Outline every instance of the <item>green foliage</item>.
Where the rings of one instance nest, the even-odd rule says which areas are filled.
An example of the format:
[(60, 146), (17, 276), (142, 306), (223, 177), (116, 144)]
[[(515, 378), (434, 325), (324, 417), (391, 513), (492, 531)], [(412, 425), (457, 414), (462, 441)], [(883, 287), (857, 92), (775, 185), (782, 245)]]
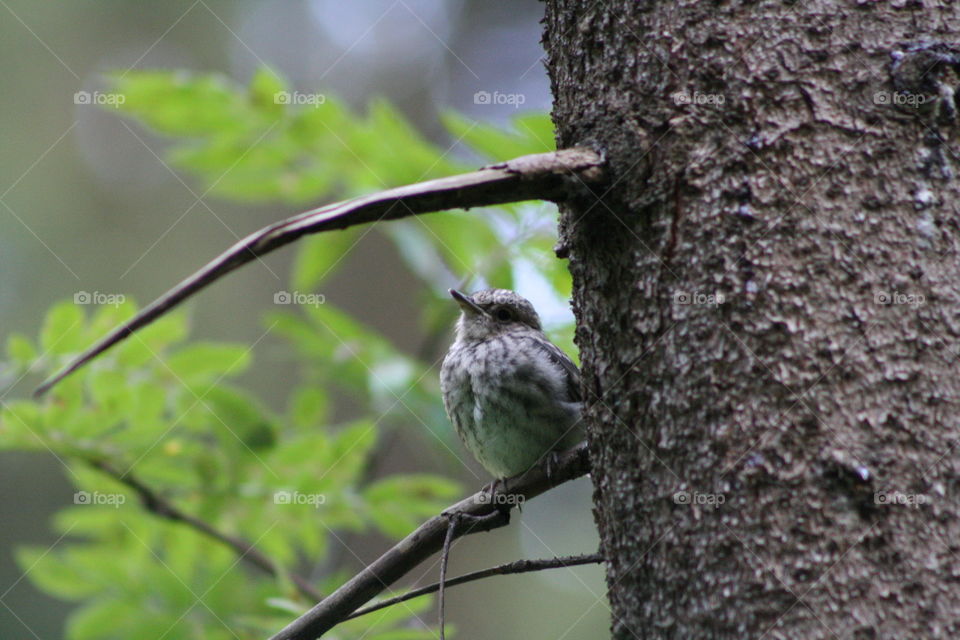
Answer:
[(442, 156), (435, 146), (425, 141), (393, 107), (383, 101), (372, 104), (365, 117), (353, 114), (335, 97), (322, 94), (307, 95), (292, 91), (279, 77), (264, 68), (255, 75), (247, 89), (217, 75), (198, 75), (167, 71), (130, 72), (113, 78), (114, 90), (126, 97), (120, 110), (176, 141), (170, 152), (171, 163), (198, 176), (212, 192), (222, 196), (251, 201), (279, 200), (294, 203), (303, 203), (337, 186), (352, 194), (446, 175), (460, 168)]
[(493, 162), (505, 161), (523, 155), (547, 152), (555, 149), (553, 127), (550, 119), (540, 114), (520, 115), (514, 119), (514, 131), (505, 131), (493, 126), (478, 123), (453, 112), (448, 112), (444, 117), (444, 123), (451, 134), (461, 138), (477, 152)]
[[(344, 536), (376, 532), (391, 540), (401, 537), (463, 493), (459, 485), (436, 474), (376, 474), (376, 456), (397, 430), (438, 446), (439, 455), (456, 446), (441, 404), (435, 362), (407, 353), (330, 301), (266, 314), (265, 325), (286, 340), (298, 365), (284, 410), (272, 411), (234, 380), (253, 363), (248, 345), (187, 341), (189, 330), (184, 314), (169, 314), (64, 381), (45, 400), (9, 399), (0, 404), (0, 449), (50, 452), (68, 466), (77, 504), (58, 512), (54, 527), (65, 537), (54, 549), (20, 548), (17, 558), (32, 582), (51, 595), (79, 603), (65, 630), (70, 640), (146, 637), (262, 638), (311, 605), (293, 586), (287, 575), (303, 566), (334, 565), (315, 587), (328, 594), (345, 580), (335, 552)], [(155, 133), (170, 137), (169, 160), (220, 196), (243, 201), (305, 202), (353, 195), (470, 169), (446, 148), (426, 139), (388, 103), (376, 102), (360, 115), (329, 94), (305, 103), (274, 73), (261, 69), (246, 88), (220, 76), (143, 70), (114, 77), (114, 89), (126, 96), (120, 110)], [(456, 314), (445, 287), (515, 286), (526, 271), (560, 300), (567, 298), (570, 280), (564, 265), (553, 257), (554, 209), (527, 203), (475, 211), (432, 215), (307, 239), (299, 244), (290, 282), (292, 291), (316, 291), (332, 276), (351, 248), (371, 229), (384, 234), (421, 284), (422, 325), (429, 339), (442, 341)], [(88, 316), (79, 305), (64, 302), (51, 307), (36, 337), (15, 334), (7, 337), (5, 372), (32, 380), (47, 375), (134, 312), (133, 303), (98, 308)], [(552, 149), (552, 128), (546, 115), (521, 115), (508, 132), (452, 113), (443, 118), (452, 140), (463, 140), (471, 154), (493, 161)], [(415, 621), (431, 604), (422, 598), (342, 625), (331, 637), (406, 640), (434, 637), (434, 632)], [(148, 510), (133, 487), (136, 482), (218, 531), (250, 541), (277, 566), (277, 578), (246, 565), (235, 550), (188, 525), (169, 521)], [(335, 421), (332, 405), (345, 399), (355, 410), (351, 419)], [(553, 336), (562, 342), (570, 327), (561, 325)]]
[[(391, 539), (408, 534), (423, 516), (443, 509), (461, 490), (455, 483), (436, 475), (388, 476), (371, 481), (365, 476), (381, 432), (369, 418), (341, 424), (329, 423), (327, 389), (311, 384), (295, 388), (289, 410), (277, 416), (229, 381), (251, 363), (247, 347), (222, 343), (184, 342), (188, 331), (183, 313), (166, 317), (137, 340), (127, 341), (54, 389), (48, 402), (10, 401), (0, 411), (0, 448), (49, 451), (69, 464), (76, 505), (57, 514), (56, 529), (74, 541), (50, 551), (44, 548), (21, 548), (17, 557), (37, 586), (58, 597), (83, 603), (70, 619), (66, 636), (75, 639), (147, 637), (194, 637), (200, 628), (204, 637), (263, 637), (286, 621), (269, 603), (272, 597), (307, 605), (286, 582), (247, 571), (231, 549), (182, 524), (170, 523), (143, 509), (131, 486), (94, 468), (103, 461), (128, 478), (143, 483), (187, 513), (196, 515), (219, 531), (242, 536), (284, 568), (293, 569), (301, 556), (323, 562), (335, 534), (378, 531)], [(40, 346), (22, 335), (8, 341), (9, 365), (23, 371), (35, 363), (34, 354), (47, 350), (38, 367), (46, 375), (72, 354), (63, 345), (79, 348), (131, 315), (134, 306), (102, 307), (89, 319), (76, 305), (65, 302), (52, 307), (41, 330)], [(349, 341), (364, 342), (368, 334), (349, 326), (348, 316), (326, 309), (317, 316), (338, 327)], [(382, 339), (362, 351), (374, 358), (390, 351)], [(389, 625), (370, 637), (391, 638), (398, 631)], [(145, 361), (138, 356), (146, 349), (152, 356)], [(332, 580), (323, 590), (336, 588)]]

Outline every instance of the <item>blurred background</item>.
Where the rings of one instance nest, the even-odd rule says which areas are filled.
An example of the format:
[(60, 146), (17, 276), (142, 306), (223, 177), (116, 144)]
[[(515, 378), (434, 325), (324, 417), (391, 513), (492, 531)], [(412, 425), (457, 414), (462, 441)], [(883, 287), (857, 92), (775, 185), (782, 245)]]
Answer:
[[(336, 0), (206, 1), (41, 3), (24, 0), (0, 0), (0, 51), (5, 92), (0, 105), (0, 127), (5, 133), (0, 153), (0, 340), (13, 330), (33, 336), (46, 310), (57, 300), (72, 298), (78, 291), (117, 292), (145, 304), (250, 231), (297, 212), (288, 205), (242, 205), (205, 194), (201, 185), (171, 169), (162, 157), (166, 142), (102, 107), (77, 103), (75, 93), (103, 89), (103, 75), (131, 69), (184, 69), (220, 72), (244, 84), (264, 64), (277, 71), (298, 91), (334, 93), (360, 112), (375, 97), (387, 98), (430, 140), (449, 146), (437, 116), (450, 107), (477, 121), (506, 125), (519, 111), (549, 111), (550, 95), (540, 47), (542, 4), (534, 1), (480, 1), (409, 0), (344, 3)], [(448, 620), (468, 638), (595, 638), (607, 636), (608, 615), (602, 569), (587, 567), (486, 580), (452, 589), (448, 595)], [(49, 530), (50, 515), (73, 497), (61, 464), (54, 456), (3, 452), (0, 461), (0, 638), (59, 638), (70, 606), (36, 591), (13, 560), (13, 548), (25, 544), (55, 547), (61, 540)], [(255, 344), (255, 365), (240, 382), (268, 403), (282, 404), (290, 363), (272, 338), (263, 339), (263, 311), (288, 272), (293, 252), (287, 249), (237, 272), (201, 294), (189, 307), (194, 337)], [(468, 538), (456, 545), (450, 563), (450, 576), (508, 561), (595, 551), (598, 542), (590, 511), (590, 483), (583, 478), (527, 504), (509, 528)], [(409, 353), (416, 353), (428, 339), (417, 319), (417, 284), (387, 237), (376, 231), (362, 236), (324, 287), (324, 295)], [(399, 435), (382, 463), (385, 470), (424, 471), (456, 475), (471, 492), (489, 477), (478, 467), (467, 470), (444, 459), (443, 449), (424, 449), (422, 440)], [(536, 279), (518, 276), (517, 288), (538, 306), (548, 323), (559, 325), (572, 320), (565, 302), (538, 290)], [(349, 540), (356, 571), (388, 547), (385, 539), (372, 535)], [(492, 104), (474, 98), (478, 91), (522, 96), (520, 103)], [(437, 565), (428, 562), (413, 577), (425, 584), (437, 578)], [(452, 334), (428, 345), (430, 362), (442, 356)], [(11, 399), (30, 392), (20, 384), (6, 392)], [(453, 147), (450, 153), (467, 158), (466, 151)]]

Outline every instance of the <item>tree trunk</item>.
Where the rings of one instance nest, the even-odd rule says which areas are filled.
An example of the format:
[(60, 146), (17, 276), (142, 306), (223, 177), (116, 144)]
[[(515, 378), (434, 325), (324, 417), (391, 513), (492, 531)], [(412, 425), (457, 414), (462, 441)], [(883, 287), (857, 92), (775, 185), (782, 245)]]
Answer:
[(960, 638), (960, 530), (958, 442), (960, 287), (956, 121), (953, 91), (958, 65), (949, 43), (960, 26), (960, 2), (870, 2), (686, 2), (547, 0), (545, 39), (560, 146), (588, 144), (605, 152), (614, 175), (607, 191), (563, 209), (558, 253), (570, 257), (585, 387), (592, 397), (588, 409), (596, 517), (606, 558), (614, 638)]

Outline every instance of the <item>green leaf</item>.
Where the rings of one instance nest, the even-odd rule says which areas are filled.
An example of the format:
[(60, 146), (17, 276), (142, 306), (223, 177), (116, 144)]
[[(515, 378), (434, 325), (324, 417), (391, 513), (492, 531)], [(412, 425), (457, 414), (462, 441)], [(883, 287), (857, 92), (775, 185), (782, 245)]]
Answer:
[(113, 77), (114, 91), (124, 97), (122, 104), (118, 105), (119, 110), (136, 116), (160, 133), (176, 136), (189, 136), (240, 131), (252, 125), (252, 111), (243, 95), (231, 81), (219, 74), (192, 74), (183, 72), (134, 70)]
[(430, 233), (435, 244), (438, 245), (450, 268), (455, 273), (467, 275), (488, 272), (485, 268), (496, 262), (506, 263), (510, 248), (503, 245), (491, 225), (489, 217), (491, 209), (469, 212), (450, 212), (440, 216), (432, 216), (420, 221)]
[(170, 421), (164, 414), (167, 398), (166, 390), (151, 380), (143, 380), (135, 382), (127, 382), (124, 388), (129, 397), (129, 409), (126, 417), (132, 427), (125, 432), (114, 436), (118, 444), (129, 446), (136, 444), (152, 444), (158, 436), (169, 429)]
[(70, 353), (79, 350), (82, 345), (84, 314), (76, 304), (68, 301), (64, 301), (55, 305), (46, 316), (41, 332), (40, 345), (44, 352), (59, 355)]
[(513, 121), (514, 127), (520, 135), (527, 140), (532, 153), (547, 152), (556, 150), (556, 132), (550, 113), (527, 113), (516, 116)]
[(283, 110), (282, 95), (287, 86), (281, 77), (268, 68), (262, 67), (255, 72), (250, 84), (249, 92), (251, 102), (260, 109), (279, 113)]
[[(125, 600), (109, 599), (99, 599), (71, 613), (66, 624), (66, 637), (72, 640), (101, 640), (105, 638), (116, 637), (118, 622), (135, 620), (141, 617), (141, 606)], [(143, 629), (139, 628), (137, 634), (143, 633)]]
[(88, 376), (89, 386), (93, 400), (103, 408), (109, 408), (113, 405), (124, 402), (131, 396), (125, 388), (127, 383), (123, 374), (115, 370), (98, 369), (91, 372)]
[(146, 344), (154, 351), (159, 351), (170, 345), (180, 342), (188, 335), (188, 324), (186, 315), (181, 312), (171, 312), (138, 331), (139, 341)]
[(293, 394), (290, 403), (290, 418), (295, 425), (304, 428), (319, 428), (327, 418), (329, 406), (329, 400), (327, 394), (320, 388), (312, 385), (308, 386), (300, 386)]
[(23, 400), (12, 400), (0, 404), (0, 448), (21, 448), (30, 450), (46, 448), (40, 434), (44, 432), (40, 407), (34, 402)]
[(328, 435), (323, 429), (316, 429), (311, 432), (305, 432), (293, 437), (288, 437), (282, 441), (278, 445), (272, 452), (268, 462), (269, 468), (278, 468), (286, 470), (283, 481), (295, 481), (298, 471), (303, 468), (309, 466), (316, 468), (322, 468), (322, 462), (331, 459), (330, 450), (330, 440)]
[(505, 131), (495, 126), (478, 122), (453, 112), (448, 112), (442, 115), (442, 121), (450, 133), (458, 139), (462, 138), (475, 151), (494, 162), (505, 161), (523, 155), (552, 151), (556, 149), (553, 127), (548, 115), (544, 114), (517, 116), (513, 121), (515, 132)]
[(424, 283), (434, 283), (441, 282), (448, 277), (448, 269), (440, 255), (439, 248), (424, 226), (409, 220), (398, 220), (387, 227), (385, 233), (392, 239), (406, 266), (418, 276)]
[(15, 555), (19, 566), (29, 577), (31, 581), (45, 591), (65, 600), (77, 600), (97, 593), (101, 587), (96, 578), (96, 574), (86, 574), (76, 565), (66, 560), (62, 553), (52, 552), (45, 548), (37, 547), (27, 547), (16, 550)]
[(378, 527), (385, 535), (396, 538), (405, 536), (418, 526), (423, 518), (442, 510), (460, 491), (459, 484), (441, 477), (424, 474), (408, 475), (387, 477), (372, 484), (364, 490), (363, 495), (369, 506), (371, 516)]
[(250, 347), (243, 345), (234, 345), (222, 343), (198, 342), (182, 348), (167, 359), (166, 364), (170, 371), (179, 378), (186, 381), (202, 379), (212, 376), (235, 376), (241, 374), (249, 367), (251, 360)]
[(211, 422), (215, 426), (221, 426), (230, 432), (229, 438), (238, 438), (246, 448), (257, 449), (272, 446), (275, 442), (275, 425), (264, 409), (246, 394), (222, 385), (211, 388), (203, 397), (201, 404), (204, 408), (212, 413), (214, 418)]
[(312, 326), (301, 317), (289, 312), (275, 312), (266, 314), (264, 324), (277, 334), (283, 336), (295, 346), (300, 356), (315, 361), (322, 361), (328, 357), (333, 347), (332, 342), (325, 337), (321, 337)]
[(354, 246), (360, 233), (359, 229), (346, 229), (333, 234), (325, 234), (305, 239), (296, 256), (291, 275), (292, 285), (295, 290), (302, 292), (312, 291), (344, 264), (347, 254)]
[(7, 353), (9, 358), (17, 365), (25, 368), (31, 366), (37, 358), (36, 350), (31, 341), (21, 334), (13, 333), (8, 336), (7, 343)]
[(334, 440), (330, 453), (332, 464), (330, 468), (333, 477), (346, 481), (355, 482), (365, 463), (366, 455), (371, 451), (377, 440), (378, 432), (375, 424), (369, 420), (360, 420), (340, 431)]
[(446, 159), (434, 145), (426, 141), (394, 107), (384, 100), (377, 100), (370, 105), (367, 125), (350, 137), (350, 148), (368, 170), (357, 175), (366, 189), (381, 189), (443, 176), (455, 172), (456, 168)]

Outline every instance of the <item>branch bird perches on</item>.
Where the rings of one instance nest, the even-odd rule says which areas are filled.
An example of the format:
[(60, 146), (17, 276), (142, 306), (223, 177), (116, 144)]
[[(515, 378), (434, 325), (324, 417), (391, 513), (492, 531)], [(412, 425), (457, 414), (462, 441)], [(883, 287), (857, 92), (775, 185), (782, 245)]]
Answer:
[(38, 398), (64, 378), (139, 329), (149, 324), (186, 299), (233, 270), (305, 235), (344, 228), (371, 222), (396, 219), (448, 209), (486, 206), (534, 199), (560, 201), (603, 179), (603, 158), (589, 148), (573, 148), (553, 152), (524, 156), (472, 172), (399, 187), (318, 208), (270, 225), (249, 235), (161, 296), (79, 355), (36, 389), (35, 394)]
[(505, 526), (509, 521), (509, 512), (501, 509), (504, 505), (513, 505), (534, 497), (565, 482), (582, 476), (589, 472), (590, 463), (586, 443), (582, 443), (576, 447), (559, 455), (550, 465), (551, 469), (548, 474), (544, 464), (538, 465), (523, 474), (505, 480), (496, 494), (507, 499), (503, 504), (492, 504), (487, 487), (447, 509), (443, 513), (426, 521), (335, 591), (270, 638), (270, 640), (314, 640), (348, 618), (361, 607), (412, 569), (442, 548), (447, 534), (450, 514), (460, 514), (477, 524), (458, 527), (453, 534), (453, 538)]

